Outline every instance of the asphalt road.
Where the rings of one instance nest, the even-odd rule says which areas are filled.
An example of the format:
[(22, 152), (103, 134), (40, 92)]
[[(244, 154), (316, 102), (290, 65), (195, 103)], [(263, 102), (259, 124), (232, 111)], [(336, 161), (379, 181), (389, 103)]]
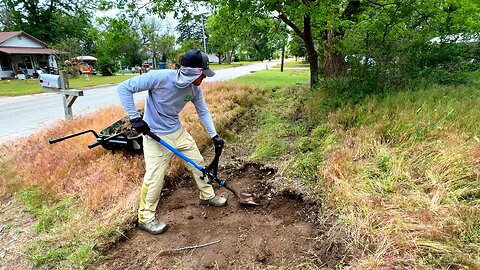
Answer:
[[(46, 127), (57, 121), (65, 118), (62, 99), (61, 95), (54, 93), (43, 93), (33, 95), (14, 97), (0, 97), (0, 118), (2, 123), (0, 126), (0, 144), (13, 140), (20, 137), (28, 136), (41, 128)], [(116, 93), (116, 85), (88, 89), (84, 91), (84, 96), (77, 98), (72, 108), (73, 114), (75, 116), (91, 113), (101, 108), (111, 106), (119, 106), (120, 102)], [(279, 61), (269, 61), (271, 62), (225, 69), (215, 70), (216, 76), (203, 80), (206, 82), (221, 81), (228, 80), (251, 73), (253, 71), (263, 70), (279, 63)], [(135, 102), (144, 100), (147, 92), (142, 92), (134, 95)]]

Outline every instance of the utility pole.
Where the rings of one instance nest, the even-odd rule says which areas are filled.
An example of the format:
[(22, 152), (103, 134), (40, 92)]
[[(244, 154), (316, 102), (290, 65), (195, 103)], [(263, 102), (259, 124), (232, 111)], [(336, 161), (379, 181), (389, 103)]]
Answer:
[(205, 19), (203, 15), (202, 18), (202, 35), (204, 50), (205, 54), (207, 54), (206, 40), (205, 31), (205, 26), (204, 28)]
[[(286, 36), (282, 39), (282, 43), (281, 58), (281, 67), (280, 71), (283, 72), (284, 70), (285, 51), (285, 49), (287, 41), (288, 36)], [(286, 28), (285, 28), (283, 29), (282, 29), (286, 34)]]

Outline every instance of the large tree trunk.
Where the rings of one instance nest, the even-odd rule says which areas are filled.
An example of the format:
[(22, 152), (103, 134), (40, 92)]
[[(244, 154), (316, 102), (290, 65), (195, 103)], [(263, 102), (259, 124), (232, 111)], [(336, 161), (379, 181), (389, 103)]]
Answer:
[[(333, 77), (342, 76), (346, 74), (346, 69), (345, 54), (339, 51), (335, 48), (336, 46), (335, 40), (339, 40), (344, 37), (345, 33), (344, 31), (337, 31), (332, 29), (327, 31), (323, 37), (325, 44), (325, 56), (323, 62), (323, 77)], [(362, 5), (361, 1), (357, 0), (350, 0), (347, 6), (341, 15), (341, 19), (344, 20), (357, 21), (356, 16), (361, 13), (362, 9)]]
[(310, 68), (310, 88), (313, 89), (317, 86), (318, 82), (319, 72), (318, 59), (318, 55), (314, 45), (311, 28), (311, 21), (310, 16), (305, 16), (304, 19), (304, 26), (303, 39), (305, 43), (306, 48), (309, 60)]
[(318, 55), (315, 48), (312, 35), (311, 24), (311, 20), (310, 16), (304, 16), (304, 22), (303, 27), (304, 27), (303, 31), (283, 14), (279, 9), (279, 18), (292, 28), (299, 37), (304, 41), (306, 48), (308, 56), (310, 67), (310, 88), (313, 89), (317, 86), (318, 82), (319, 72)]
[(325, 36), (326, 42), (325, 51), (326, 55), (323, 61), (323, 77), (335, 77), (344, 75), (346, 71), (345, 56), (344, 54), (335, 50), (335, 44), (334, 40), (338, 34), (333, 30), (329, 30)]

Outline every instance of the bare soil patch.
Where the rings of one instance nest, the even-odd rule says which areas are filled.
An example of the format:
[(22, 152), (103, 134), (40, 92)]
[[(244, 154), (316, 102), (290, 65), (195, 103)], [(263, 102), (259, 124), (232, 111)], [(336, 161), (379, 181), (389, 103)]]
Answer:
[[(258, 269), (270, 266), (295, 266), (304, 261), (311, 261), (314, 257), (316, 246), (317, 229), (313, 221), (308, 218), (313, 216), (314, 208), (294, 196), (278, 193), (268, 185), (268, 181), (274, 176), (274, 171), (255, 164), (248, 164), (223, 170), (220, 175), (238, 190), (254, 194), (261, 206), (244, 206), (225, 188), (217, 188), (216, 193), (229, 198), (227, 207), (219, 208), (199, 205), (196, 187), (192, 181), (185, 181), (177, 187), (164, 190), (157, 212), (157, 217), (171, 226), (163, 235), (154, 236), (137, 229), (127, 232), (125, 241), (119, 243), (109, 251), (105, 258), (92, 265), (92, 269)], [(208, 246), (178, 251), (172, 251), (175, 249), (203, 244), (217, 242)]]

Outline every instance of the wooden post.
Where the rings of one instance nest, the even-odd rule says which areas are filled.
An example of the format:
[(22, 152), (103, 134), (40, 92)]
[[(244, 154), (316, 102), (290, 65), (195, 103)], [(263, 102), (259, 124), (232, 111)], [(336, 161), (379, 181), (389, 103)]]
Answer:
[(61, 70), (60, 73), (60, 82), (61, 86), (60, 93), (61, 91), (63, 101), (65, 116), (66, 119), (74, 117), (73, 116), (72, 107), (74, 103), (78, 96), (83, 96), (83, 91), (79, 90), (69, 90), (69, 87), (68, 74), (66, 70)]

